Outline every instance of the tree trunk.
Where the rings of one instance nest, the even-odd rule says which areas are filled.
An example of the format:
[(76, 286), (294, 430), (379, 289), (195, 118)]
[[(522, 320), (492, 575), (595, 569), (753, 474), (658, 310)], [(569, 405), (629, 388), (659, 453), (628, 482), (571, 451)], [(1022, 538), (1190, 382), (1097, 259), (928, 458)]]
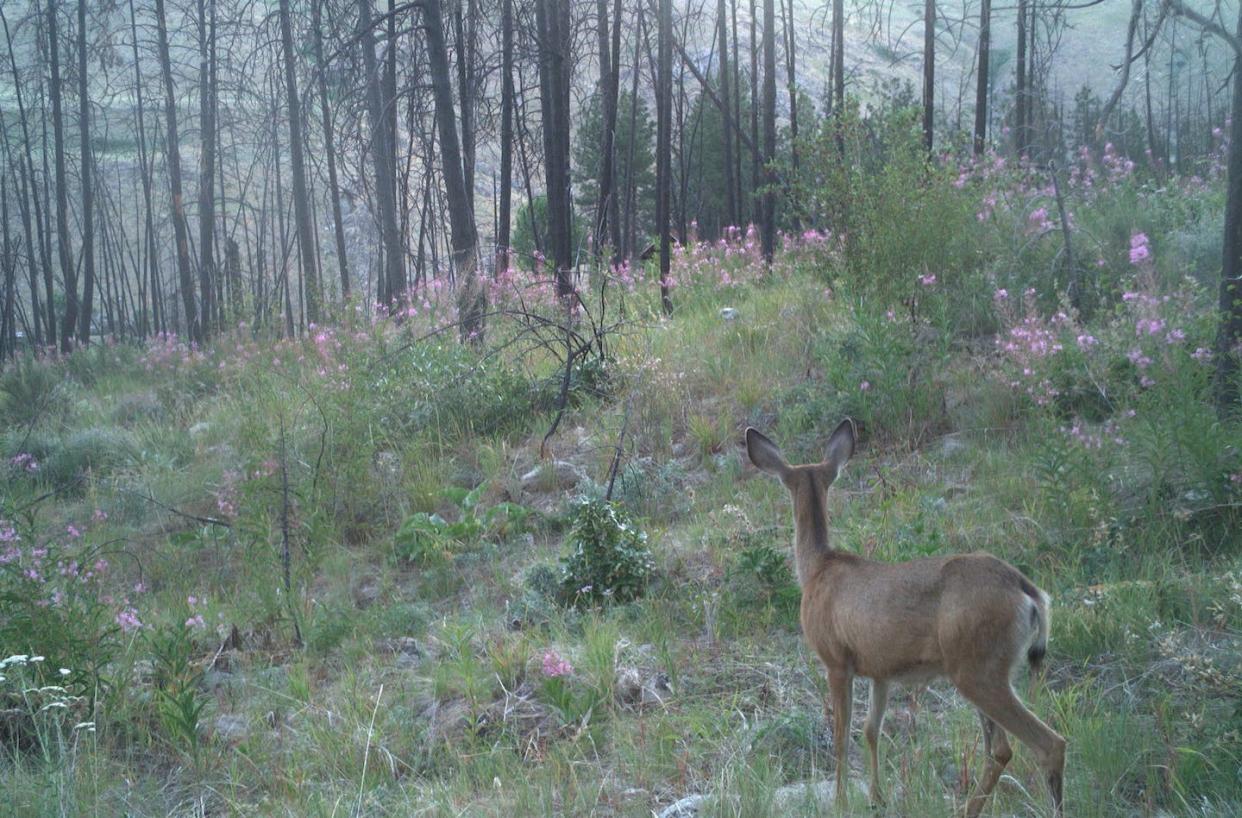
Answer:
[[(475, 99), (474, 33), (476, 24), (474, 0), (459, 0), (454, 6), (454, 24), (456, 45), (460, 106), (462, 167), (466, 194), (472, 213), (474, 205), (475, 147), (475, 127), (474, 123)], [(467, 6), (464, 20), (462, 10), (463, 3)]]
[(765, 188), (763, 199), (763, 213), (761, 234), (763, 255), (766, 263), (770, 265), (774, 256), (776, 232), (775, 223), (775, 209), (776, 179), (773, 165), (776, 147), (776, 66), (775, 43), (775, 17), (774, 0), (764, 0), (764, 32), (763, 43), (764, 77), (763, 97)]
[(279, 7), (285, 85), (290, 136), (290, 155), (295, 215), (301, 274), (304, 290), (306, 318), (309, 323), (320, 321), (320, 307), (322, 298), (316, 265), (313, 230), (311, 221), (309, 195), (304, 167), (301, 105), (297, 89), (289, 7), (289, 0), (280, 0)]
[(388, 143), (388, 129), (379, 71), (375, 54), (375, 42), (370, 0), (358, 0), (359, 12), (359, 39), (367, 80), (367, 105), (370, 130), (370, 150), (374, 167), (376, 198), (384, 252), (384, 263), (377, 282), (377, 302), (386, 307), (391, 307), (403, 290), (404, 269), (403, 249), (396, 218), (394, 192), (392, 182), (395, 171), (390, 165), (391, 154)]
[(658, 11), (658, 35), (657, 120), (657, 227), (659, 234), (659, 270), (662, 306), (666, 315), (671, 314), (672, 308), (669, 280), (671, 256), (670, 217), (671, 169), (671, 134), (672, 118), (671, 114), (672, 70), (672, 0), (659, 0)]
[[(1218, 415), (1223, 418), (1235, 418), (1238, 412), (1239, 400), (1240, 346), (1242, 342), (1242, 51), (1236, 51), (1232, 95), (1232, 116), (1228, 159), (1227, 188), (1222, 271), (1219, 293), (1220, 324), (1216, 344), (1216, 361), (1215, 386)], [(1242, 7), (1239, 7), (1235, 46), (1242, 41)]]
[(187, 323), (187, 334), (191, 340), (201, 344), (203, 340), (203, 333), (197, 315), (189, 249), (188, 226), (184, 210), (181, 163), (176, 116), (176, 98), (171, 69), (164, 0), (155, 0), (158, 45), (165, 95), (167, 158), (172, 199), (172, 214), (176, 243), (178, 273), (183, 305)]
[[(796, 69), (796, 24), (794, 20), (794, 1), (789, 0), (788, 12), (783, 22), (786, 35), (786, 56), (790, 113), (790, 158), (793, 180), (799, 179), (798, 108)], [(800, 231), (800, 222), (796, 206), (792, 211), (792, 223), (795, 231)], [(782, 0), (782, 15), (785, 15), (784, 0)]]
[(215, 0), (198, 0), (200, 138), (201, 142), (199, 186), (198, 191), (200, 324), (204, 337), (212, 336), (216, 321), (214, 230), (215, 222), (216, 105)]
[[(78, 0), (77, 27), (78, 86), (82, 212), (81, 217), (83, 250), (82, 254), (83, 290), (78, 318), (77, 337), (80, 344), (89, 344), (95, 283), (94, 236), (94, 175), (91, 146), (90, 107), (87, 67), (86, 0)], [(68, 305), (65, 313), (68, 320)]]
[[(730, 112), (731, 105), (727, 13), (726, 0), (717, 0), (718, 49), (720, 54), (719, 71), (720, 94), (722, 103), (722, 125), (721, 130), (724, 161), (724, 181), (726, 193), (726, 226), (736, 226), (739, 220), (735, 191), (732, 126), (733, 117)], [(721, 233), (727, 236), (727, 230)]]
[(760, 99), (759, 92), (759, 74), (758, 65), (760, 46), (758, 38), (756, 0), (750, 0), (749, 8), (750, 12), (750, 129), (751, 151), (751, 206), (750, 219), (751, 223), (762, 222), (763, 214), (762, 202), (759, 196), (761, 184), (761, 170), (759, 124)]
[(1027, 24), (1027, 8), (1030, 0), (1018, 0), (1017, 5), (1016, 77), (1015, 94), (1015, 145), (1019, 157), (1025, 156), (1027, 148), (1026, 132), (1027, 128), (1027, 72), (1026, 68), (1027, 40), (1026, 28)]
[(833, 109), (838, 112), (838, 116), (844, 111), (845, 91), (844, 60), (844, 0), (833, 0), (832, 47)]
[(986, 148), (988, 119), (991, 0), (981, 0), (979, 41), (977, 53), (977, 80), (973, 148), (975, 155), (981, 155)]
[(547, 200), (549, 220), (549, 248), (556, 267), (556, 289), (558, 296), (568, 296), (573, 290), (571, 274), (573, 269), (572, 220), (569, 167), (569, 55), (571, 22), (568, 0), (536, 0), (536, 12), (540, 44), (540, 78), (545, 149)]
[(502, 46), (501, 82), (500, 171), (499, 211), (497, 228), (496, 271), (500, 273), (508, 270), (511, 227), (514, 86), (513, 79), (514, 44), (513, 39), (513, 0), (502, 0), (502, 18), (501, 22)]
[(422, 4), (428, 57), (438, 128), (443, 178), (450, 219), (450, 237), (459, 290), (458, 298), (461, 339), (479, 342), (482, 338), (486, 296), (478, 278), (477, 236), (471, 204), (466, 185), (458, 137), (440, 3), (436, 0), (428, 0)]
[(47, 12), (50, 68), (49, 93), (52, 107), (53, 135), (54, 139), (57, 239), (57, 245), (64, 287), (65, 311), (62, 321), (60, 345), (62, 352), (67, 353), (72, 349), (74, 336), (77, 329), (78, 303), (76, 276), (76, 268), (70, 243), (63, 116), (61, 98), (61, 83), (59, 57), (59, 41), (56, 0), (48, 0)]
[[(600, 166), (598, 172), (599, 197), (596, 212), (594, 237), (596, 254), (601, 257), (607, 239), (610, 222), (609, 214), (615, 212), (615, 195), (613, 191), (613, 182), (615, 163), (614, 144), (617, 115), (617, 89), (613, 83), (614, 69), (613, 63), (614, 59), (610, 38), (607, 0), (597, 0), (597, 31), (600, 67), (599, 92), (601, 99), (603, 117), (601, 141)], [(614, 242), (613, 253), (618, 249)], [(614, 58), (619, 61), (619, 54)]]
[(340, 201), (341, 197), (337, 171), (335, 142), (328, 100), (326, 74), (328, 67), (323, 54), (322, 9), (324, 0), (313, 0), (312, 15), (312, 33), (317, 83), (329, 183), (329, 192), (332, 208), (335, 243), (342, 298), (348, 300), (351, 294), (351, 287), (343, 222)]
[(934, 145), (935, 79), (935, 43), (936, 9), (935, 0), (925, 0), (924, 19), (923, 87), (923, 132), (925, 147), (928, 154), (932, 153)]

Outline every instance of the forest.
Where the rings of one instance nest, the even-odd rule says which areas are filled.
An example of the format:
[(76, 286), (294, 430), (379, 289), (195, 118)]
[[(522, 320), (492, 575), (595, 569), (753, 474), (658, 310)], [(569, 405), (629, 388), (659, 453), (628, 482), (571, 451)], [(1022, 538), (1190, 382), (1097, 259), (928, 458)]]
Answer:
[[(1242, 813), (1242, 115), (1242, 5), (1232, 0), (302, 0), (0, 0), (0, 815), (563, 816), (1230, 816)], [(949, 671), (950, 655), (901, 661), (902, 638), (851, 644), (840, 666), (822, 649), (817, 604), (857, 626), (897, 615), (905, 638), (948, 604), (947, 580), (921, 598), (903, 578), (870, 595), (807, 565), (963, 565), (972, 551), (1002, 558), (1032, 616), (1011, 688), (1061, 749), (984, 706), (979, 677)], [(1004, 631), (985, 576), (959, 600), (980, 634)], [(890, 689), (863, 671), (881, 654), (903, 669)], [(999, 663), (1007, 641), (988, 635), (962, 648)], [(820, 495), (809, 518), (797, 481), (813, 473)]]

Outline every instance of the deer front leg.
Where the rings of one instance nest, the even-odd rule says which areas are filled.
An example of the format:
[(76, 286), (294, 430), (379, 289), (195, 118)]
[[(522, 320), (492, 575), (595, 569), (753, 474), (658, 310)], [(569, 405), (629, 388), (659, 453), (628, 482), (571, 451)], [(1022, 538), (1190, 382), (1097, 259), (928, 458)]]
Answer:
[(869, 747), (872, 777), (870, 800), (874, 805), (883, 805), (885, 801), (881, 783), (879, 759), (879, 743), (888, 696), (888, 683), (873, 679), (871, 687), (871, 698), (867, 716), (864, 726), (864, 733)]
[[(833, 737), (836, 762), (836, 802), (842, 813), (848, 809), (848, 749), (852, 709), (852, 674), (845, 670), (829, 669), (828, 676), (833, 723)], [(829, 706), (829, 701), (825, 700), (825, 706)]]

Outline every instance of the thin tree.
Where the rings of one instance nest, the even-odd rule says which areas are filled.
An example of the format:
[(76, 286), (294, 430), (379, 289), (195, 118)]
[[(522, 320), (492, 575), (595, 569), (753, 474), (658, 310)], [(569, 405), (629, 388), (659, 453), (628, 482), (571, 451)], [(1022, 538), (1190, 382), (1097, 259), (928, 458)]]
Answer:
[(934, 141), (935, 81), (935, 45), (936, 7), (935, 0), (925, 0), (924, 9), (923, 93), (923, 136), (926, 150), (930, 156), (933, 149)]
[(186, 321), (187, 333), (192, 340), (199, 343), (203, 342), (203, 332), (197, 316), (189, 248), (188, 227), (184, 210), (181, 162), (176, 113), (176, 99), (171, 67), (164, 0), (155, 0), (159, 58), (165, 93), (166, 135), (166, 160), (168, 167), (172, 200), (172, 214), (176, 245), (178, 275)]
[(280, 0), (279, 8), (284, 74), (290, 137), (290, 156), (296, 228), (298, 241), (301, 278), (304, 288), (306, 318), (308, 322), (318, 322), (322, 297), (317, 273), (314, 238), (311, 221), (309, 196), (304, 165), (302, 113), (296, 78), (289, 6), (289, 0)]
[(1233, 50), (1235, 58), (1232, 76), (1232, 111), (1226, 185), (1226, 201), (1221, 278), (1219, 288), (1219, 323), (1215, 352), (1215, 395), (1218, 415), (1223, 419), (1235, 418), (1239, 411), (1239, 375), (1242, 371), (1242, 238), (1242, 6), (1239, 7), (1235, 31), (1231, 33), (1215, 20), (1185, 6), (1181, 0), (1164, 0), (1174, 14), (1183, 16), (1221, 39)]
[(65, 300), (65, 310), (62, 322), (60, 343), (62, 352), (68, 353), (72, 348), (73, 339), (77, 328), (78, 300), (76, 277), (76, 269), (70, 244), (63, 115), (62, 108), (59, 52), (58, 15), (56, 0), (49, 0), (47, 7), (49, 55), (50, 64), (49, 93), (52, 111), (55, 166), (56, 220), (57, 246), (61, 269)]
[(336, 151), (332, 120), (329, 108), (326, 77), (328, 66), (324, 59), (322, 29), (322, 9), (324, 0), (313, 0), (312, 13), (312, 38), (316, 68), (316, 75), (329, 185), (329, 194), (331, 201), (338, 268), (343, 299), (349, 300), (351, 289), (341, 205), (341, 197), (337, 171)]
[(977, 52), (977, 76), (973, 150), (976, 155), (981, 155), (986, 148), (988, 117), (991, 10), (991, 0), (981, 0), (979, 41)]
[(734, 167), (731, 105), (727, 13), (726, 0), (718, 0), (717, 6), (718, 47), (720, 56), (719, 69), (719, 81), (723, 120), (721, 130), (722, 144), (724, 159), (724, 181), (726, 193), (726, 224), (730, 226), (738, 225), (739, 220), (734, 175)]
[(569, 84), (571, 66), (569, 57), (571, 21), (568, 0), (536, 0), (536, 22), (539, 33), (539, 61), (549, 229), (548, 242), (556, 272), (556, 290), (559, 297), (567, 296), (574, 291), (571, 276), (574, 263), (572, 241), (572, 207), (569, 168)]
[(514, 93), (513, 66), (514, 57), (513, 0), (502, 0), (502, 17), (501, 24), (502, 46), (501, 75), (500, 173), (499, 210), (497, 229), (496, 268), (497, 274), (508, 270), (511, 227), (512, 178)]
[(198, 0), (199, 89), (200, 117), (200, 170), (198, 194), (200, 323), (204, 337), (212, 334), (216, 321), (215, 279), (216, 275), (214, 227), (215, 183), (217, 143), (216, 136), (216, 0)]
[(394, 189), (391, 183), (396, 174), (390, 162), (392, 154), (389, 147), (382, 83), (375, 54), (375, 42), (370, 0), (358, 0), (359, 14), (359, 28), (358, 37), (367, 79), (366, 104), (370, 129), (370, 149), (375, 179), (375, 193), (384, 251), (384, 261), (376, 287), (378, 303), (386, 307), (391, 307), (404, 289), (403, 249), (395, 211)]
[(672, 179), (671, 174), (671, 156), (672, 36), (672, 0), (658, 0), (658, 73), (656, 78), (657, 102), (657, 228), (659, 235), (659, 271), (662, 306), (666, 315), (671, 314), (672, 306), (669, 283), (671, 256), (670, 211)]
[[(94, 228), (94, 174), (91, 145), (90, 104), (87, 69), (86, 0), (79, 0), (77, 12), (77, 41), (78, 87), (81, 183), (82, 265), (83, 293), (78, 317), (77, 336), (79, 343), (89, 344), (95, 283)], [(66, 320), (69, 319), (67, 305)]]
[(763, 48), (764, 71), (763, 102), (764, 137), (763, 154), (765, 169), (765, 188), (763, 196), (761, 234), (763, 257), (769, 266), (773, 259), (775, 247), (775, 207), (776, 181), (774, 164), (776, 148), (776, 85), (775, 12), (774, 0), (764, 0), (764, 25)]
[(477, 235), (469, 196), (467, 189), (458, 137), (440, 3), (436, 0), (427, 0), (421, 4), (440, 145), (441, 168), (449, 214), (451, 243), (459, 290), (458, 294), (460, 331), (463, 340), (481, 341), (484, 313), (486, 308), (485, 291), (480, 285), (478, 274)]
[(1018, 0), (1017, 7), (1016, 75), (1015, 94), (1015, 143), (1017, 152), (1020, 157), (1026, 155), (1027, 143), (1028, 93), (1027, 86), (1027, 21), (1029, 0)]

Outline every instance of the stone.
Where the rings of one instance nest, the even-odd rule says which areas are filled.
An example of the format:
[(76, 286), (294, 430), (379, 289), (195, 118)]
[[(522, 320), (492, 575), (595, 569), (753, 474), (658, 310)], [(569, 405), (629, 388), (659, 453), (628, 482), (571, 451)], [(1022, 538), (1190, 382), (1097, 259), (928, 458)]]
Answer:
[(694, 818), (699, 815), (707, 800), (706, 795), (694, 794), (680, 799), (662, 810), (658, 814), (658, 818)]
[(734, 321), (738, 316), (738, 312), (735, 308), (729, 307), (720, 308), (719, 314), (722, 319), (726, 321)]
[(586, 473), (576, 464), (562, 460), (555, 460), (550, 463), (542, 463), (520, 477), (522, 489), (529, 492), (534, 491), (570, 488), (588, 479)]

